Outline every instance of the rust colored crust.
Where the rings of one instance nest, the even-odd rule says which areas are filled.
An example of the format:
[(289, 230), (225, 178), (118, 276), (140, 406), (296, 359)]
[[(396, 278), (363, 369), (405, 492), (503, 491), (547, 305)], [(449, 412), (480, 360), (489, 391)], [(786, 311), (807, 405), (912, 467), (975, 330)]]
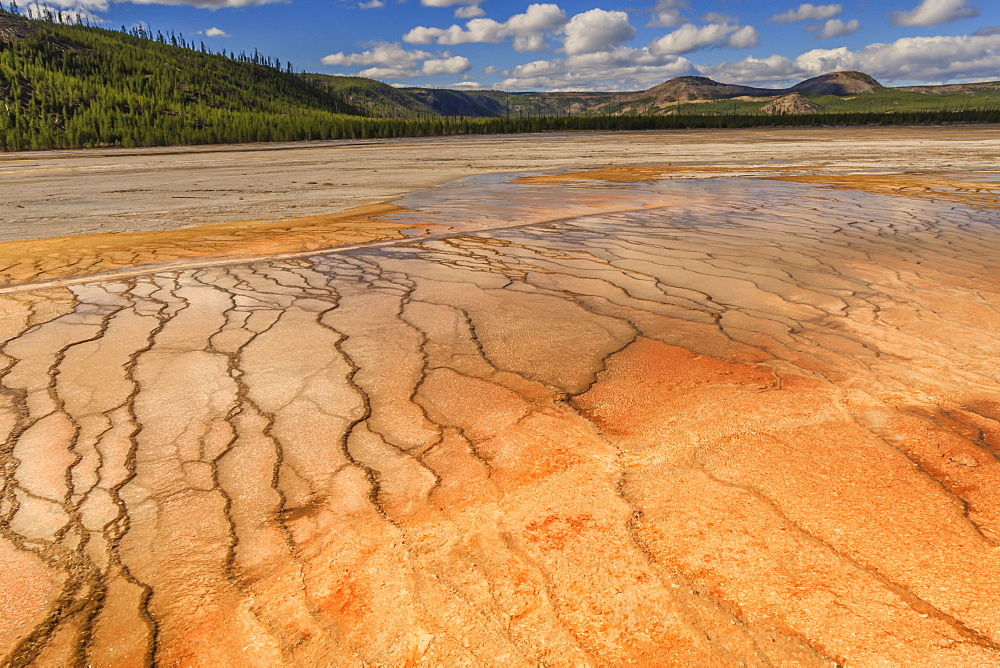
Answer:
[(196, 258), (238, 258), (313, 251), (352, 244), (404, 238), (409, 230), (429, 229), (435, 226), (393, 222), (387, 219), (388, 215), (406, 212), (404, 208), (389, 203), (361, 207), (334, 214), (267, 222), (253, 220), (203, 225), (174, 230), (143, 232), (101, 233), (0, 243), (0, 285), (10, 285), (93, 274), (126, 268)]
[(816, 175), (779, 176), (761, 177), (772, 180), (823, 185), (834, 189), (855, 190), (880, 194), (899, 195), (959, 203), (967, 205), (990, 208), (1000, 208), (1000, 182), (964, 180), (961, 175), (945, 177), (916, 174), (865, 175)]

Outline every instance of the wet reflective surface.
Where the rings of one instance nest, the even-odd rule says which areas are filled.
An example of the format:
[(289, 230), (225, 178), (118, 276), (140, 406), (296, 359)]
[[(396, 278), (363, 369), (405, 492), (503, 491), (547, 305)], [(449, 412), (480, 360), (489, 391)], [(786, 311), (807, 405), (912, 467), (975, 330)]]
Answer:
[[(246, 263), (201, 254), (187, 266), (87, 265), (115, 273), (99, 277), (55, 254), (51, 267), (10, 277), (1, 296), (3, 487), (0, 515), (0, 653), (10, 664), (179, 665), (615, 664), (994, 664), (1000, 660), (1000, 226), (988, 186), (971, 198), (939, 182), (930, 196), (764, 180), (522, 182), (508, 175), (472, 178), (405, 198), (376, 221), (406, 231), (319, 255), (298, 248)], [(990, 175), (966, 175), (966, 182), (996, 183)]]

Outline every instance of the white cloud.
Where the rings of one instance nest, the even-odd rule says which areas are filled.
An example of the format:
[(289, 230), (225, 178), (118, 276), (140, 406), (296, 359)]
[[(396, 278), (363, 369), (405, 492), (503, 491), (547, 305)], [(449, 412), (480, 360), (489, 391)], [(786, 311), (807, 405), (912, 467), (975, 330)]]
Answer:
[(686, 21), (682, 12), (690, 6), (688, 0), (658, 0), (651, 11), (652, 17), (646, 27), (671, 27), (680, 25)]
[(697, 26), (690, 24), (686, 24), (674, 31), (650, 43), (649, 47), (652, 52), (666, 54), (682, 54), (712, 46), (728, 45), (737, 48), (749, 48), (757, 45), (759, 41), (759, 33), (751, 26), (737, 26), (726, 23)]
[(526, 35), (545, 30), (560, 28), (567, 22), (565, 11), (555, 4), (533, 4), (528, 6), (524, 13), (511, 16), (504, 25), (506, 30), (512, 35)]
[(426, 60), (421, 67), (421, 74), (431, 76), (441, 74), (461, 74), (469, 70), (471, 66), (470, 62), (467, 58), (460, 56), (455, 56), (446, 58)]
[(347, 66), (371, 66), (360, 71), (357, 75), (379, 79), (404, 79), (419, 76), (451, 75), (462, 74), (471, 68), (471, 63), (466, 57), (452, 55), (446, 52), (437, 54), (419, 50), (409, 51), (396, 44), (386, 43), (377, 43), (367, 50), (359, 53), (346, 54), (341, 52), (325, 56), (321, 61), (324, 65)]
[(753, 48), (759, 45), (759, 32), (752, 26), (742, 26), (732, 33), (726, 43), (726, 45), (734, 48), (741, 49)]
[(631, 39), (635, 34), (635, 29), (630, 25), (627, 14), (622, 11), (607, 11), (600, 9), (593, 9), (574, 16), (564, 28), (565, 35), (564, 48), (565, 52), (570, 55), (608, 51)]
[(204, 31), (198, 31), (198, 33), (207, 37), (229, 37), (230, 35), (223, 30), (216, 27), (212, 27)]
[(514, 38), (514, 49), (520, 51), (537, 51), (547, 48), (544, 39), (544, 31), (558, 29), (567, 23), (566, 13), (555, 4), (531, 4), (524, 13), (511, 16), (506, 22), (501, 23), (489, 18), (476, 18), (468, 21), (464, 28), (458, 25), (453, 25), (448, 28), (438, 28), (419, 26), (412, 29), (403, 36), (403, 41), (414, 44), (430, 44), (453, 45), (467, 43), (498, 43), (509, 37)]
[(891, 16), (892, 24), (900, 26), (931, 26), (977, 16), (980, 10), (966, 6), (966, 0), (923, 0), (914, 10), (894, 12)]
[(469, 5), (467, 6), (459, 6), (455, 8), (454, 15), (457, 18), (464, 19), (475, 18), (484, 16), (486, 12), (482, 8), (477, 5)]
[(708, 12), (701, 17), (701, 21), (709, 23), (735, 23), (736, 19), (729, 15), (717, 12)]
[(801, 54), (793, 60), (777, 54), (765, 59), (748, 58), (741, 61), (725, 63), (703, 69), (704, 74), (725, 82), (780, 84), (839, 70), (861, 70), (884, 82), (911, 81), (929, 83), (985, 78), (996, 78), (996, 72), (1000, 70), (1000, 35), (964, 36), (939, 36), (903, 38), (889, 44), (875, 43), (855, 51), (842, 47), (834, 49), (815, 49)]
[(789, 58), (779, 55), (773, 55), (765, 58), (748, 57), (740, 61), (722, 63), (711, 67), (702, 68), (701, 73), (712, 78), (725, 83), (762, 84), (771, 84), (786, 83), (792, 80), (808, 77), (799, 66)]
[(785, 24), (801, 21), (812, 20), (820, 21), (832, 18), (838, 15), (842, 12), (842, 5), (838, 4), (816, 5), (805, 3), (783, 13), (772, 16), (768, 21)]
[(514, 51), (523, 52), (534, 52), (547, 50), (548, 46), (544, 39), (544, 37), (540, 32), (527, 35), (520, 35), (515, 38), (513, 44)]
[(357, 6), (361, 9), (366, 9), (381, 8), (386, 4), (381, 0), (370, 0), (366, 2), (359, 2)]
[(686, 24), (641, 48), (634, 48), (623, 44), (636, 34), (624, 12), (613, 12), (596, 9), (574, 16), (565, 27), (564, 57), (527, 63), (502, 73), (506, 78), (494, 87), (513, 90), (643, 90), (673, 77), (697, 73), (695, 66), (681, 54), (704, 48), (725, 46), (747, 48), (758, 45), (759, 33), (754, 27), (736, 25), (726, 22), (698, 26)]
[(621, 46), (609, 51), (571, 55), (565, 58), (536, 61), (518, 66), (506, 74), (507, 78), (494, 86), (506, 90), (643, 90), (673, 77), (690, 74), (695, 71), (693, 64), (685, 58), (667, 54), (655, 54), (645, 47), (637, 49), (625, 46)]
[(431, 58), (433, 54), (425, 51), (408, 51), (395, 44), (382, 42), (375, 44), (372, 48), (360, 53), (347, 54), (340, 52), (326, 56), (320, 61), (325, 65), (355, 66), (374, 65), (389, 65), (394, 66), (409, 65), (421, 60)]
[(453, 45), (467, 43), (500, 43), (504, 37), (501, 24), (492, 19), (474, 19), (469, 21), (464, 29), (460, 26), (454, 25), (446, 29), (422, 26), (415, 27), (402, 36), (403, 41), (412, 44), (429, 44), (436, 43), (446, 45)]
[(463, 81), (461, 82), (453, 83), (446, 86), (446, 88), (462, 89), (473, 90), (481, 90), (483, 87), (479, 82), (475, 81)]
[(860, 28), (860, 23), (856, 18), (845, 22), (840, 19), (830, 19), (823, 24), (814, 26), (810, 26), (810, 29), (818, 29), (817, 39), (825, 39), (852, 34)]

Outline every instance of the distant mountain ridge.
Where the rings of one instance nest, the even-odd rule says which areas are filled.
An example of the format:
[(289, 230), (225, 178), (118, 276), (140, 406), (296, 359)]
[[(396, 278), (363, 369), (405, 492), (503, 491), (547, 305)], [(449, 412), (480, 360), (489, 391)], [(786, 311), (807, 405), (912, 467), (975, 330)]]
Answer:
[(803, 95), (827, 95), (842, 96), (874, 93), (885, 88), (871, 76), (861, 72), (851, 71), (841, 71), (821, 75), (808, 79), (788, 88), (774, 89), (722, 83), (700, 76), (686, 76), (674, 78), (642, 92), (623, 94), (618, 101), (630, 110), (648, 113), (680, 103), (743, 98), (775, 98), (793, 93)]
[[(433, 115), (480, 117), (644, 113), (666, 113), (678, 104), (733, 99), (766, 100), (791, 94), (849, 96), (879, 92), (886, 89), (871, 76), (861, 72), (843, 71), (825, 74), (805, 80), (789, 88), (775, 89), (723, 83), (701, 76), (676, 77), (644, 91), (634, 92), (508, 92), (492, 90), (462, 91), (444, 88), (394, 87), (384, 83), (363, 78), (312, 74), (302, 75), (309, 81), (343, 97), (347, 101), (371, 114), (405, 118)], [(791, 107), (798, 109), (814, 109), (816, 105), (799, 103)]]

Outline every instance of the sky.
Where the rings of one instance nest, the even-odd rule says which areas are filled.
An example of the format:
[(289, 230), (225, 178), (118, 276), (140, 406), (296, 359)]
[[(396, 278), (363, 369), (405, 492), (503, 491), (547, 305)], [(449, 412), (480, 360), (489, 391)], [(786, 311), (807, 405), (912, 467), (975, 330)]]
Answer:
[(643, 90), (676, 76), (699, 75), (725, 82), (777, 88), (833, 70), (861, 70), (887, 85), (932, 84), (1000, 80), (1000, 0), (846, 0), (834, 3), (800, 3), (789, 0), (556, 0), (550, 3), (494, 0), (46, 0), (50, 6), (69, 12), (80, 12), (110, 28), (139, 25), (204, 41), (211, 50), (254, 51), (294, 63), (294, 69), (338, 75), (361, 75), (396, 85), (515, 90)]

